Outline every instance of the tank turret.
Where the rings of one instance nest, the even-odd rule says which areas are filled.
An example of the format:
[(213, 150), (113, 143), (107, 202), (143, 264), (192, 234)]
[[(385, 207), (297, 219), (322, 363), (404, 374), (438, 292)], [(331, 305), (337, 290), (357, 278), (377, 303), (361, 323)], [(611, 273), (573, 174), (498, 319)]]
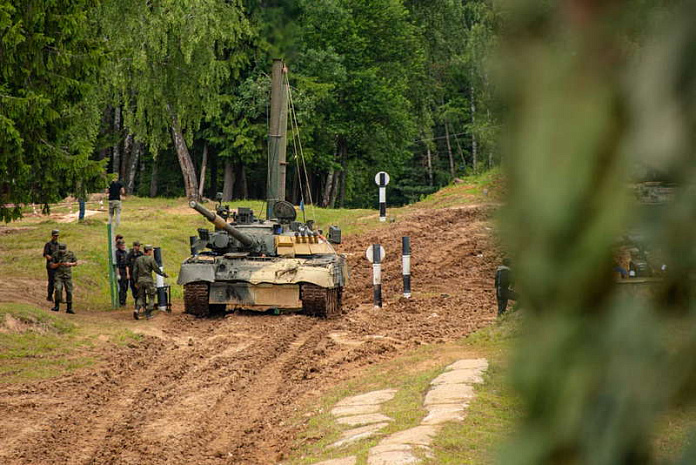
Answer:
[(189, 206), (195, 210), (216, 226), (217, 229), (220, 229), (225, 231), (246, 247), (251, 247), (254, 245), (255, 241), (253, 237), (241, 232), (226, 222), (223, 218), (207, 209), (195, 201), (190, 201)]

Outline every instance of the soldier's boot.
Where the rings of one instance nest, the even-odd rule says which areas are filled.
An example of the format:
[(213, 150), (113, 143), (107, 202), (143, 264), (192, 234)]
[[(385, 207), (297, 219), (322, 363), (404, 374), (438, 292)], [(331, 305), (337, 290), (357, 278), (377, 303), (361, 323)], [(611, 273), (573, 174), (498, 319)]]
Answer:
[(53, 302), (53, 298), (52, 295), (49, 294), (46, 299), (47, 301), (52, 302)]
[(75, 313), (72, 309), (72, 302), (68, 302), (67, 304), (66, 313), (71, 314), (75, 314)]
[(140, 312), (139, 314), (140, 307), (136, 306), (136, 307), (133, 313), (133, 316), (135, 320), (139, 320)]
[(145, 315), (148, 320), (152, 318), (152, 313), (153, 309), (149, 307), (146, 310)]
[(59, 310), (59, 305), (60, 305), (57, 301), (54, 306), (49, 310), (56, 312), (60, 311)]

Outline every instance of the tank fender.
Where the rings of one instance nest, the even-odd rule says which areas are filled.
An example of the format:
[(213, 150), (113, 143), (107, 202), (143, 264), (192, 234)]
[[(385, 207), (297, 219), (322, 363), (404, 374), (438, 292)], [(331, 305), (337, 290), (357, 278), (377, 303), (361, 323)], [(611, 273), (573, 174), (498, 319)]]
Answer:
[(177, 282), (180, 285), (184, 285), (193, 282), (215, 282), (215, 268), (213, 263), (183, 263), (181, 267)]

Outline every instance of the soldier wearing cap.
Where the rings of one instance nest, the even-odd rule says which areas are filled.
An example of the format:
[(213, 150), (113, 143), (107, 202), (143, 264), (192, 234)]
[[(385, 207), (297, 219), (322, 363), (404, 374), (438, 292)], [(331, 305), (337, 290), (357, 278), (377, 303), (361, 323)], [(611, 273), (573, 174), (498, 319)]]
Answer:
[(146, 307), (145, 315), (147, 319), (151, 318), (154, 305), (154, 301), (156, 290), (152, 275), (152, 272), (167, 278), (167, 274), (162, 272), (153, 257), (153, 247), (150, 245), (145, 245), (144, 250), (144, 255), (136, 259), (134, 268), (133, 279), (135, 280), (138, 291), (138, 299), (134, 313), (134, 318), (139, 320), (140, 308)]
[(55, 292), (54, 307), (50, 309), (57, 312), (62, 301), (63, 289), (65, 289), (66, 299), (65, 301), (67, 305), (66, 312), (70, 314), (74, 313), (72, 306), (72, 293), (73, 289), (72, 278), (72, 267), (77, 266), (77, 260), (74, 254), (68, 250), (65, 243), (59, 244), (57, 252), (53, 255), (49, 266), (55, 270)]
[(134, 268), (135, 262), (137, 258), (143, 255), (143, 253), (140, 249), (141, 245), (139, 241), (134, 241), (132, 249), (128, 253), (126, 257), (127, 267), (127, 274), (132, 295), (134, 302), (134, 308), (138, 309), (136, 300), (138, 294), (136, 286), (136, 282), (133, 277), (134, 277)]
[(121, 306), (125, 306), (126, 302), (129, 281), (129, 275), (127, 267), (127, 257), (128, 253), (125, 247), (125, 241), (121, 239), (116, 242), (117, 249), (115, 253), (116, 259), (116, 264), (117, 276), (119, 291), (119, 302)]
[(58, 246), (59, 230), (55, 229), (51, 231), (51, 240), (44, 245), (43, 256), (46, 261), (46, 267), (48, 280), (47, 295), (46, 301), (53, 301), (53, 297), (55, 278), (55, 270), (50, 265), (54, 255), (55, 255), (58, 250)]

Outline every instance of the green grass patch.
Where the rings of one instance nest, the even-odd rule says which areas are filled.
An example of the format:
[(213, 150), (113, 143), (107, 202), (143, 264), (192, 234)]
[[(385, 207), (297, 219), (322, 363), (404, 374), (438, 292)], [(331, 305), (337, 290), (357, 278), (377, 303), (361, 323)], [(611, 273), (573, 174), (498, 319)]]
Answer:
[(76, 326), (56, 315), (49, 314), (44, 310), (21, 304), (0, 304), (0, 382), (5, 383), (52, 377), (94, 363), (91, 358), (74, 356), (75, 348), (85, 345), (85, 341), (78, 338)]
[(129, 329), (121, 329), (111, 336), (110, 339), (113, 343), (119, 346), (127, 346), (140, 341), (143, 339), (143, 335), (132, 331)]
[[(454, 344), (423, 346), (395, 359), (367, 369), (359, 376), (337, 386), (322, 397), (317, 408), (306, 415), (311, 415), (304, 434), (300, 437), (290, 458), (284, 462), (291, 465), (310, 464), (329, 459), (357, 455), (358, 465), (365, 464), (369, 450), (384, 436), (419, 425), (427, 413), (422, 404), (431, 382), (447, 366), (458, 359), (486, 357), (489, 361), (490, 367), (484, 384), (478, 387), (478, 396), (469, 409), (469, 415), (464, 423), (448, 425), (436, 441), (433, 450), (437, 456), (432, 464), (491, 463), (497, 444), (510, 430), (521, 409), (519, 401), (507, 384), (505, 369), (509, 345), (517, 335), (520, 317), (513, 313), (497, 323)], [(394, 419), (379, 437), (365, 440), (336, 450), (327, 448), (348, 428), (338, 425), (330, 411), (337, 402), (346, 397), (386, 388), (399, 389), (394, 399), (382, 405), (380, 412)], [(305, 420), (301, 417), (295, 420), (302, 424)]]

